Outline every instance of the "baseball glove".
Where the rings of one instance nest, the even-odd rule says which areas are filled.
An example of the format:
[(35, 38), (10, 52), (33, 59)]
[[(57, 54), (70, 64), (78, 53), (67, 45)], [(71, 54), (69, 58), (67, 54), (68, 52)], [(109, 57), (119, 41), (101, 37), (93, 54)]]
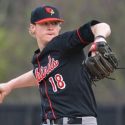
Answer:
[[(96, 81), (106, 78), (111, 78), (109, 77), (115, 70), (116, 68), (117, 70), (118, 65), (118, 61), (115, 54), (112, 51), (109, 45), (105, 42), (96, 42), (98, 43), (94, 43), (90, 49), (88, 56), (84, 62), (84, 64), (88, 71), (92, 80), (95, 81)], [(93, 52), (96, 54), (92, 55), (92, 53)]]

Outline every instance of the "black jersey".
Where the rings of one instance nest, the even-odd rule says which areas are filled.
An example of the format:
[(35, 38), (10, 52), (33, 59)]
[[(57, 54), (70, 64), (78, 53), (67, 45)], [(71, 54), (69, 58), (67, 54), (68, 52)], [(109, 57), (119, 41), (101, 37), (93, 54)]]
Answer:
[(94, 36), (91, 30), (90, 26), (99, 23), (98, 21), (92, 21), (82, 26), (77, 30), (72, 31), (64, 33), (56, 37), (44, 48), (42, 52), (41, 53), (39, 49), (35, 51), (32, 62), (34, 66), (34, 68), (33, 72), (35, 76), (39, 83), (39, 87), (41, 99), (42, 117), (44, 119), (54, 119), (62, 117), (68, 117), (89, 116), (95, 116), (95, 118), (97, 114), (96, 111), (96, 104), (91, 84), (91, 80), (89, 79), (87, 70), (83, 67), (82, 63), (85, 58), (85, 55), (83, 49), (85, 46), (94, 41)]

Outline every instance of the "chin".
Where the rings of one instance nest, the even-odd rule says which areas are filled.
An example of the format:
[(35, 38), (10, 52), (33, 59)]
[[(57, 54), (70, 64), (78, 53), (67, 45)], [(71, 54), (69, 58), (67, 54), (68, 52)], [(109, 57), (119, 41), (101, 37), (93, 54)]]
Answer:
[(49, 42), (55, 37), (57, 36), (52, 36), (48, 38), (47, 41)]

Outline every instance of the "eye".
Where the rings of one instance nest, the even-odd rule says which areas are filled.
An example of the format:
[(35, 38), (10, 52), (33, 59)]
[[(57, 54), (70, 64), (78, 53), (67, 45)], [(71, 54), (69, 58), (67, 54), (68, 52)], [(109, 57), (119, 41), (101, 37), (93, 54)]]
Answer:
[(44, 25), (48, 26), (50, 24), (47, 22), (45, 22)]
[(58, 22), (53, 22), (50, 24), (54, 25), (58, 25), (60, 23)]

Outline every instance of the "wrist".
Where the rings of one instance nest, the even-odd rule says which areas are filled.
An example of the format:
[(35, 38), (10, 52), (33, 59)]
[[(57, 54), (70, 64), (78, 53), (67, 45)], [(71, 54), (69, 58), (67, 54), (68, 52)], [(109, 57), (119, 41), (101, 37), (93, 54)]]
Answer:
[(9, 84), (7, 83), (9, 82), (0, 84), (2, 86), (0, 86), (2, 89), (4, 93), (4, 96), (8, 95), (12, 90)]
[(100, 35), (99, 35), (97, 36), (96, 36), (94, 41), (95, 43), (98, 42), (106, 42), (106, 40), (104, 36)]

